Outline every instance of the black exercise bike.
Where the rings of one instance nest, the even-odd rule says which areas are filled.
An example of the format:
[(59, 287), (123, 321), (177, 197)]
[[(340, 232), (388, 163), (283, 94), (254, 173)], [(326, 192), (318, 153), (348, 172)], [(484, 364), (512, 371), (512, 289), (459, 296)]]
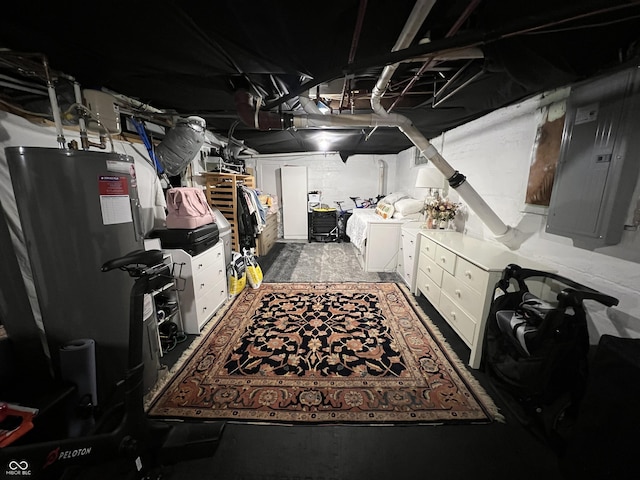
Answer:
[[(85, 465), (98, 465), (108, 462), (124, 460), (130, 462), (130, 474), (139, 479), (161, 479), (163, 466), (186, 460), (211, 456), (218, 447), (225, 424), (224, 422), (201, 423), (172, 423), (148, 418), (144, 410), (143, 367), (143, 332), (144, 296), (166, 284), (171, 272), (169, 266), (163, 263), (163, 253), (158, 250), (132, 252), (122, 257), (108, 261), (102, 267), (103, 272), (119, 269), (125, 271), (135, 279), (130, 298), (129, 347), (127, 373), (123, 381), (124, 391), (123, 400), (95, 419), (95, 426), (88, 435), (66, 439), (67, 431), (47, 432), (47, 440), (30, 443), (27, 435), (12, 444), (0, 449), (0, 473), (10, 476), (51, 479), (59, 478), (67, 470)], [(38, 416), (33, 418), (33, 431), (38, 430)]]

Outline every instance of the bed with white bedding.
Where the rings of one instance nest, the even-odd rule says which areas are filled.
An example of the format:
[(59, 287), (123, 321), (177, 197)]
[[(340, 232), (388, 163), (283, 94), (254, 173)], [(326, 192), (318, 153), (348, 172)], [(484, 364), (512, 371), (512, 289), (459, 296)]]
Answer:
[(351, 243), (361, 252), (365, 244), (368, 228), (368, 223), (377, 220), (382, 220), (381, 217), (376, 214), (374, 209), (354, 209), (352, 214), (349, 218), (346, 225), (346, 233)]
[(354, 247), (359, 261), (364, 270), (368, 272), (388, 272), (396, 270), (397, 260), (400, 244), (400, 231), (402, 223), (416, 219), (414, 215), (385, 219), (376, 213), (375, 209), (354, 209), (353, 214), (349, 217), (346, 227), (346, 233)]

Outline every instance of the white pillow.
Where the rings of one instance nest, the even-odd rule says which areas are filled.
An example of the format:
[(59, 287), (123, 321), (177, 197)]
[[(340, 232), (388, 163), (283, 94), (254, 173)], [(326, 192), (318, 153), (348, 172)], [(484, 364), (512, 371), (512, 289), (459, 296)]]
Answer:
[(392, 193), (383, 198), (379, 200), (379, 202), (392, 205), (396, 203), (398, 201), (404, 198), (408, 198), (410, 197), (406, 194), (402, 192), (398, 192), (396, 193)]
[(395, 211), (403, 215), (408, 215), (420, 212), (424, 206), (424, 202), (423, 201), (411, 198), (404, 198), (394, 203)]

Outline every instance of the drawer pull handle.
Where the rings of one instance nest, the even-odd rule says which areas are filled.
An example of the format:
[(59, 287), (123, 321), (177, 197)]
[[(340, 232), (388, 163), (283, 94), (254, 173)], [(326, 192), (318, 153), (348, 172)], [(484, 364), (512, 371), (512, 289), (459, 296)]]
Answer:
[(203, 264), (201, 263), (199, 264), (198, 265), (198, 269), (202, 268), (203, 266)]
[(464, 274), (467, 278), (471, 279), (472, 273), (471, 275), (471, 271), (467, 270)]
[(430, 266), (427, 266), (427, 270), (430, 274), (431, 270)]
[(410, 259), (412, 259), (412, 256), (410, 255), (407, 257)]
[(442, 256), (441, 258), (441, 262), (444, 263), (446, 263), (446, 257)]
[(461, 292), (458, 288), (457, 290), (456, 288), (455, 293), (457, 297), (461, 297)]
[(201, 283), (200, 287), (201, 289), (205, 287), (205, 284), (203, 283)]
[(451, 316), (454, 321), (456, 318), (456, 314), (455, 312), (451, 312)]

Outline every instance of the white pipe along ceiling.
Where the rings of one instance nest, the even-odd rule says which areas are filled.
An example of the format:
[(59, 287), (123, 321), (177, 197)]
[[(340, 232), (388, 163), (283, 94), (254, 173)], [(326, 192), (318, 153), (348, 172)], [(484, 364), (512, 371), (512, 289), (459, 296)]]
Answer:
[[(299, 98), (306, 115), (279, 114), (262, 111), (254, 107), (255, 102), (253, 96), (245, 90), (237, 90), (235, 97), (237, 111), (242, 121), (247, 125), (262, 130), (298, 128), (296, 129), (319, 128), (397, 127), (417, 148), (420, 154), (433, 164), (444, 176), (451, 186), (477, 215), (498, 240), (510, 248), (515, 249), (519, 246), (516, 240), (516, 229), (506, 225), (466, 180), (465, 176), (453, 168), (406, 116), (387, 112), (382, 106), (380, 101), (392, 76), (399, 64), (395, 63), (385, 67), (373, 91), (371, 99), (372, 114), (355, 114), (327, 115), (321, 114), (305, 92)], [(410, 45), (436, 0), (422, 0), (417, 2), (392, 51), (404, 49)]]

